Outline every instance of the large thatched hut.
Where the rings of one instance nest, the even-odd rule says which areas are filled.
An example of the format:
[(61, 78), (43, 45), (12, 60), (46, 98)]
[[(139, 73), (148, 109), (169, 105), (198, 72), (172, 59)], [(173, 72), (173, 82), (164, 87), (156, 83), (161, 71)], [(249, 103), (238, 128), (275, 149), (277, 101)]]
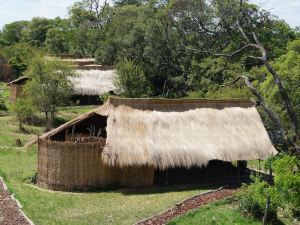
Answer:
[[(113, 185), (138, 187), (149, 186), (161, 181), (161, 176), (167, 176), (180, 177), (184, 170), (196, 172), (193, 168), (206, 167), (212, 165), (219, 167), (233, 161), (242, 160), (264, 159), (271, 155), (277, 153), (270, 140), (255, 106), (249, 100), (220, 100), (186, 99), (175, 100), (159, 99), (140, 99), (110, 98), (104, 105), (73, 120), (41, 136), (39, 140), (38, 180), (39, 185), (53, 189), (66, 190), (80, 190), (105, 187)], [(210, 176), (210, 174), (202, 174), (199, 170), (196, 174), (197, 178)], [(222, 175), (225, 169), (221, 169), (215, 173)], [(187, 172), (183, 177), (191, 175)]]

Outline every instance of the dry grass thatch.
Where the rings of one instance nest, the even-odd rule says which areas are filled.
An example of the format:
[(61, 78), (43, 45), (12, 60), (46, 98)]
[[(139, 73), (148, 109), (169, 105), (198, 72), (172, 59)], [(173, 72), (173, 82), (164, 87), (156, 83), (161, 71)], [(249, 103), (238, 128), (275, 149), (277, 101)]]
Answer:
[(228, 101), (186, 100), (124, 100), (112, 99), (110, 102), (111, 107), (108, 118), (107, 125), (107, 144), (102, 154), (103, 161), (110, 165), (126, 166), (129, 165), (147, 165), (161, 168), (162, 169), (178, 166), (186, 167), (206, 165), (211, 160), (216, 159), (226, 161), (260, 159), (267, 158), (269, 155), (277, 153), (270, 140), (259, 115), (254, 105), (247, 101), (238, 101), (234, 100)]
[(99, 70), (94, 69), (90, 70), (77, 70), (77, 74), (78, 72), (79, 76), (71, 79), (74, 83), (74, 90), (75, 94), (82, 95), (88, 95), (90, 96), (101, 95), (109, 92), (115, 90), (115, 87), (113, 83), (114, 70)]
[(42, 136), (41, 138), (48, 138), (57, 133), (96, 113), (107, 117), (107, 142), (102, 154), (102, 159), (107, 165), (124, 167), (145, 165), (162, 169), (178, 166), (186, 167), (206, 165), (209, 161), (214, 159), (226, 161), (264, 159), (270, 155), (277, 153), (271, 142), (255, 107), (251, 102), (243, 100), (213, 100), (191, 99), (176, 100), (154, 99), (127, 99), (111, 98), (108, 102), (94, 111), (88, 113)]

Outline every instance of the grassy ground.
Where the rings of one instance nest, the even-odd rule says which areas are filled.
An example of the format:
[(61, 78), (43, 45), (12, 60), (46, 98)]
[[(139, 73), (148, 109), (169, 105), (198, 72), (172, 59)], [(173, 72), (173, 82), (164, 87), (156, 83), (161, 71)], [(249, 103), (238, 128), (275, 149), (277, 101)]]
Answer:
[[(173, 205), (178, 201), (206, 190), (206, 188), (156, 188), (139, 191), (131, 190), (122, 190), (93, 193), (72, 193), (52, 192), (39, 189), (30, 184), (30, 179), (36, 172), (37, 160), (36, 147), (26, 151), (16, 145), (16, 140), (20, 139), (23, 144), (32, 139), (39, 133), (42, 133), (44, 127), (24, 126), (28, 133), (23, 133), (19, 132), (16, 120), (14, 115), (0, 116), (0, 175), (4, 177), (9, 189), (14, 193), (24, 207), (25, 213), (38, 225), (63, 225), (67, 224), (82, 225), (86, 224), (90, 225), (95, 224), (131, 224), (141, 219), (148, 217), (161, 211)], [(74, 110), (79, 113), (90, 110), (88, 107), (84, 110), (66, 108), (66, 112), (62, 111), (61, 115), (69, 114), (70, 118), (75, 116)]]
[(258, 221), (252, 218), (241, 214), (237, 209), (235, 203), (229, 200), (224, 200), (216, 203), (211, 204), (189, 213), (169, 223), (169, 225), (208, 225), (246, 225), (244, 224), (251, 225), (260, 225), (262, 221)]
[(251, 160), (247, 162), (247, 166), (248, 168), (258, 170), (265, 171), (265, 161), (263, 160)]
[[(36, 172), (37, 160), (37, 151), (35, 145), (31, 150), (26, 150), (16, 145), (16, 140), (20, 139), (23, 144), (34, 138), (39, 134), (43, 133), (43, 127), (31, 126), (25, 125), (26, 133), (18, 131), (18, 125), (14, 114), (10, 114), (5, 116), (0, 116), (0, 175), (3, 176), (9, 188), (16, 196), (20, 201), (24, 207), (25, 213), (33, 220), (36, 225), (63, 225), (67, 224), (82, 225), (86, 224), (90, 225), (97, 224), (131, 224), (137, 221), (148, 217), (172, 206), (183, 199), (201, 192), (208, 189), (198, 187), (190, 188), (156, 188), (141, 190), (122, 190), (91, 193), (70, 193), (46, 191), (38, 188), (29, 182)], [(222, 202), (205, 207), (187, 215), (173, 222), (172, 224), (260, 224), (250, 218), (244, 217), (237, 211), (232, 203)], [(63, 120), (69, 120), (85, 112), (89, 111), (95, 107), (88, 106), (86, 107), (73, 107), (61, 108), (58, 115)], [(7, 100), (9, 95), (8, 88), (0, 83), (0, 89), (4, 90), (5, 99)], [(252, 161), (249, 165), (253, 168), (258, 168), (258, 161)], [(11, 106), (7, 104), (9, 111)]]

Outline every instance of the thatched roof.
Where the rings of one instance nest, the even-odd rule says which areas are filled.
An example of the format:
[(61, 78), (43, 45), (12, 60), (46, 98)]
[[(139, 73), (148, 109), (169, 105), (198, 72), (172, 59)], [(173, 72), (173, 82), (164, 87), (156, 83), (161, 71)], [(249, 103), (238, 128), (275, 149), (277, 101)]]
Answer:
[(72, 126), (78, 122), (96, 114), (107, 116), (107, 135), (106, 146), (102, 154), (103, 161), (111, 166), (148, 165), (163, 169), (170, 167), (180, 166), (188, 168), (192, 166), (204, 166), (211, 160), (219, 160), (228, 161), (243, 160), (264, 159), (271, 155), (277, 153), (270, 140), (255, 106), (247, 100), (214, 100), (192, 99), (173, 100), (159, 99), (132, 99), (110, 98), (108, 102), (99, 108), (80, 117), (42, 136), (41, 138), (49, 138), (55, 134)]
[(26, 81), (30, 79), (30, 78), (26, 76), (22, 76), (6, 84), (9, 85), (7, 86), (14, 84), (21, 85), (25, 83)]
[(76, 70), (77, 74), (80, 76), (72, 78), (72, 80), (74, 83), (74, 90), (75, 94), (82, 95), (88, 95), (93, 96), (98, 95), (98, 96), (109, 92), (115, 90), (115, 87), (113, 83), (114, 70), (96, 70), (92, 69), (94, 70)]

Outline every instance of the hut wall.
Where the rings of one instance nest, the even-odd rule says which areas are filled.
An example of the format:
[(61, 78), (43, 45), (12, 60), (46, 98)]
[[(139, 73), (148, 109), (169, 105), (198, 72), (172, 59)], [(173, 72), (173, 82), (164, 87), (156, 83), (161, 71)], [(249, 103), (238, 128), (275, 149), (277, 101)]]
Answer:
[(154, 169), (147, 167), (126, 167), (122, 168), (106, 166), (101, 159), (101, 155), (103, 148), (103, 144), (95, 142), (89, 143), (82, 143), (64, 142), (44, 140), (39, 140), (38, 161), (38, 185), (44, 188), (66, 191), (88, 191), (119, 186), (126, 187), (143, 187), (153, 185)]
[(10, 87), (10, 101), (12, 102), (16, 102), (17, 98), (21, 96), (23, 91), (23, 89), (22, 85), (15, 84), (11, 84)]

